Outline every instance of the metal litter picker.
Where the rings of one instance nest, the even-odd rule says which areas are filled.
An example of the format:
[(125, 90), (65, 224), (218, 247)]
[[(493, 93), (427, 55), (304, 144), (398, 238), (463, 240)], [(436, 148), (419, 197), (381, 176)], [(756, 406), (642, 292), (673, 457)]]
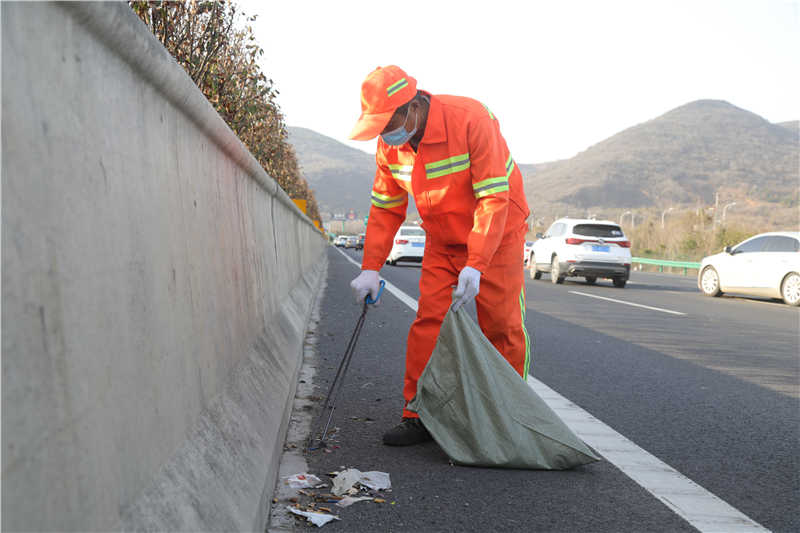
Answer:
[[(341, 390), (343, 381), (349, 367), (355, 347), (365, 320), (366, 314), (368, 309), (368, 305), (377, 303), (380, 298), (385, 285), (385, 281), (380, 279), (380, 287), (375, 300), (368, 294), (365, 299), (362, 312), (357, 322), (354, 330), (330, 387), (322, 410), (323, 416), (326, 410), (330, 410), (324, 429), (316, 440), (315, 437), (319, 428), (319, 422), (315, 427), (310, 434), (306, 446), (306, 452), (326, 447), (326, 440), (336, 406), (337, 400)], [(313, 446), (315, 440), (319, 441), (318, 446)]]

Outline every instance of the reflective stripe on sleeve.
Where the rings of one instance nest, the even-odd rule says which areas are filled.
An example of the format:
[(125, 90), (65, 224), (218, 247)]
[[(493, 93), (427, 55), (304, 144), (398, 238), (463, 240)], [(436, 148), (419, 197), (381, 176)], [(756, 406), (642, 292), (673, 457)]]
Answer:
[(512, 172), (514, 167), (514, 163), (512, 158), (510, 154), (509, 157), (506, 163), (506, 172), (507, 170), (506, 178), (509, 178)]
[[(493, 194), (509, 190), (509, 186), (507, 178), (503, 177), (492, 178), (484, 180), (473, 186), (473, 191), (476, 198), (481, 198)], [(480, 184), (484, 184), (482, 187), (476, 187)]]
[(489, 195), (509, 190), (509, 179), (515, 164), (511, 156), (510, 155), (505, 165), (507, 172), (505, 176), (486, 179), (473, 184), (473, 192), (475, 197), (479, 199)]
[(371, 197), (372, 205), (378, 207), (387, 209), (399, 206), (405, 204), (407, 201), (407, 194), (405, 193), (395, 196), (387, 196), (373, 191)]
[(427, 179), (432, 179), (441, 177), (445, 175), (451, 174), (468, 169), (470, 166), (469, 153), (454, 156), (438, 161), (425, 164), (426, 175)]

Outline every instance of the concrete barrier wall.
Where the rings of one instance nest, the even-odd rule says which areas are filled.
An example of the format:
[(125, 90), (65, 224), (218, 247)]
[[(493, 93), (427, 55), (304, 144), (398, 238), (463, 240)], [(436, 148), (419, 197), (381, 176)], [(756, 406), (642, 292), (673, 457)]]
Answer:
[(180, 68), (125, 3), (1, 3), (2, 32), (2, 527), (4, 531), (209, 530), (263, 530), (301, 357), (301, 345), (310, 309), (324, 270), (324, 238), (265, 173)]

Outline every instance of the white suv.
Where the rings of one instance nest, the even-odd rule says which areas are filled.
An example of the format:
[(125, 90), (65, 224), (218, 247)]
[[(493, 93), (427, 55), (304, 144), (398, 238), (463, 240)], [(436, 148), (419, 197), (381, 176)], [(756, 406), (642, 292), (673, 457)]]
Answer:
[(630, 242), (625, 236), (619, 225), (612, 221), (603, 221), (584, 219), (561, 218), (555, 221), (544, 235), (538, 234), (527, 263), (532, 278), (539, 279), (542, 272), (550, 272), (552, 283), (562, 283), (567, 276), (583, 276), (589, 284), (595, 283), (598, 278), (611, 278), (615, 287), (623, 288), (629, 277), (631, 261)]
[(401, 226), (394, 237), (392, 248), (386, 262), (391, 265), (395, 265), (399, 261), (408, 261), (421, 262), (424, 254), (424, 250), (426, 239), (425, 231), (420, 226)]

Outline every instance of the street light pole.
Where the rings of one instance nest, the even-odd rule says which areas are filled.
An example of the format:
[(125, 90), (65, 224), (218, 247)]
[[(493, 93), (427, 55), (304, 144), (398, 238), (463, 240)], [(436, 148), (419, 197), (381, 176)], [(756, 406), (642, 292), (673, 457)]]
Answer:
[(726, 216), (726, 212), (728, 208), (733, 206), (736, 205), (736, 202), (732, 202), (730, 203), (725, 205), (723, 209), (722, 220), (723, 225), (725, 222)]
[(669, 212), (675, 209), (673, 208), (675, 207), (671, 207), (666, 210), (662, 212), (661, 226), (663, 230), (664, 226), (665, 228), (665, 215)]

